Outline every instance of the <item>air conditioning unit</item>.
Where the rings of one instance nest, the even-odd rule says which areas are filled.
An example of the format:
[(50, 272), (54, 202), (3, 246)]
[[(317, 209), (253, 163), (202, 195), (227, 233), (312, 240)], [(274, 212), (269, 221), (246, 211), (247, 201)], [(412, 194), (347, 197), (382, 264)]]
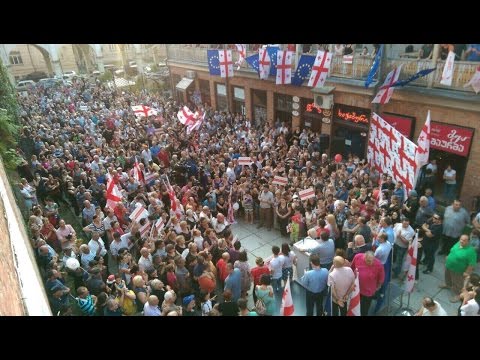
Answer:
[(331, 95), (315, 94), (314, 99), (315, 106), (325, 109), (331, 109), (333, 105), (333, 95)]
[(186, 71), (186, 77), (190, 79), (195, 79), (196, 75), (196, 72), (194, 71), (188, 70), (190, 71)]

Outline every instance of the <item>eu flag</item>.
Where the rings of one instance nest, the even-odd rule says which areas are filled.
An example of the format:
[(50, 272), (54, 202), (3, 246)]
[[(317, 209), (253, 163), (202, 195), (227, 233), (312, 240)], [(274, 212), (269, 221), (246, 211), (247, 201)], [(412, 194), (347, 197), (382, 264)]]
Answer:
[(374, 77), (378, 69), (381, 60), (383, 49), (383, 45), (382, 43), (376, 55), (372, 65), (365, 82), (365, 87), (368, 88), (373, 81), (373, 77)]
[[(417, 80), (418, 78), (423, 77), (427, 75), (436, 70), (436, 66), (435, 68), (421, 70), (407, 79), (403, 80), (398, 80), (391, 85), (389, 86), (392, 87), (402, 87), (413, 81)], [(386, 88), (382, 86), (380, 89)]]
[(221, 76), (219, 59), (219, 54), (218, 50), (207, 50), (208, 61), (209, 71), (210, 71), (210, 75), (214, 75)]
[(316, 56), (310, 55), (301, 55), (297, 68), (292, 78), (291, 84), (297, 86), (302, 86), (302, 85), (304, 81), (309, 79), (311, 70), (315, 61)]
[(245, 59), (250, 66), (251, 67), (258, 73), (259, 71), (259, 54), (257, 53), (250, 56)]
[(270, 61), (271, 63), (269, 75), (272, 76), (276, 76), (277, 68), (277, 51), (280, 49), (277, 47), (269, 47), (271, 46), (267, 47), (267, 52), (270, 58)]

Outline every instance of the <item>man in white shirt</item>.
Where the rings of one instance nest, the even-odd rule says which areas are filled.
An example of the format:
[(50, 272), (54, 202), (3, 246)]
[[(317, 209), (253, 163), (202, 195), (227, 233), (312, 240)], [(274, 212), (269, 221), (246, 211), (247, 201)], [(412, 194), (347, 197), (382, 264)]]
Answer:
[(448, 316), (448, 314), (438, 302), (433, 300), (433, 298), (429, 297), (425, 297), (422, 302), (422, 306), (419, 310), (415, 315), (416, 316)]
[(353, 271), (349, 266), (345, 266), (345, 259), (340, 256), (335, 256), (333, 260), (333, 269), (328, 276), (328, 285), (331, 286), (332, 294), (332, 316), (346, 316), (347, 310), (347, 300), (350, 293), (353, 289), (355, 278)]
[(158, 305), (159, 305), (159, 301), (158, 297), (154, 295), (150, 295), (147, 301), (144, 305), (144, 316), (161, 316), (161, 311)]
[(277, 246), (275, 244), (272, 248), (273, 257), (269, 264), (269, 267), (272, 278), (272, 286), (275, 292), (280, 292), (281, 288), (282, 270), (284, 262), (284, 256), (280, 255), (280, 248)]
[(139, 258), (138, 263), (140, 270), (147, 270), (153, 267), (152, 258), (152, 257), (148, 248), (144, 247), (140, 250), (141, 255), (140, 260)]
[(92, 235), (92, 239), (89, 241), (88, 246), (90, 250), (90, 251), (103, 257), (107, 254), (107, 250), (106, 250), (104, 242), (100, 237), (99, 233), (97, 232), (93, 232)]
[(260, 203), (260, 220), (259, 224), (256, 228), (260, 228), (266, 225), (269, 231), (272, 229), (272, 209), (274, 202), (274, 197), (273, 193), (269, 189), (268, 183), (263, 185), (263, 190), (258, 196)]
[(212, 226), (218, 236), (220, 236), (222, 234), (229, 224), (225, 217), (222, 213), (218, 213), (217, 217), (216, 218), (212, 218), (211, 221)]
[(404, 218), (402, 223), (397, 223), (394, 228), (395, 239), (394, 246), (394, 256), (393, 260), (394, 264), (392, 269), (393, 273), (393, 278), (398, 277), (401, 271), (405, 255), (408, 249), (409, 244), (412, 240), (415, 234), (415, 232), (411, 226), (408, 218)]

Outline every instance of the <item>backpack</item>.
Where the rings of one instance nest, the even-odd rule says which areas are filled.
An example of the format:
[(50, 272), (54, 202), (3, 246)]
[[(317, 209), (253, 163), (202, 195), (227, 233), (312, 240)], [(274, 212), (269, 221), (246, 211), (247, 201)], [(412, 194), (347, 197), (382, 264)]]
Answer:
[(265, 315), (266, 311), (266, 306), (263, 300), (263, 298), (259, 298), (256, 303), (255, 306), (255, 311), (260, 315)]

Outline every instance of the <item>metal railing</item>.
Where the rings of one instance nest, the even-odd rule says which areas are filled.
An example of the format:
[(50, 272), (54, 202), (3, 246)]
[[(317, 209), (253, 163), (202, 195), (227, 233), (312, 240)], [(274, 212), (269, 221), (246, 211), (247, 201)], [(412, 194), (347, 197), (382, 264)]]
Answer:
[(344, 58), (341, 56), (333, 56), (330, 69), (330, 76), (340, 77), (345, 78), (362, 79), (366, 79), (373, 62), (373, 59), (369, 57), (363, 57), (356, 54), (353, 58), (353, 62), (350, 64), (344, 62)]

